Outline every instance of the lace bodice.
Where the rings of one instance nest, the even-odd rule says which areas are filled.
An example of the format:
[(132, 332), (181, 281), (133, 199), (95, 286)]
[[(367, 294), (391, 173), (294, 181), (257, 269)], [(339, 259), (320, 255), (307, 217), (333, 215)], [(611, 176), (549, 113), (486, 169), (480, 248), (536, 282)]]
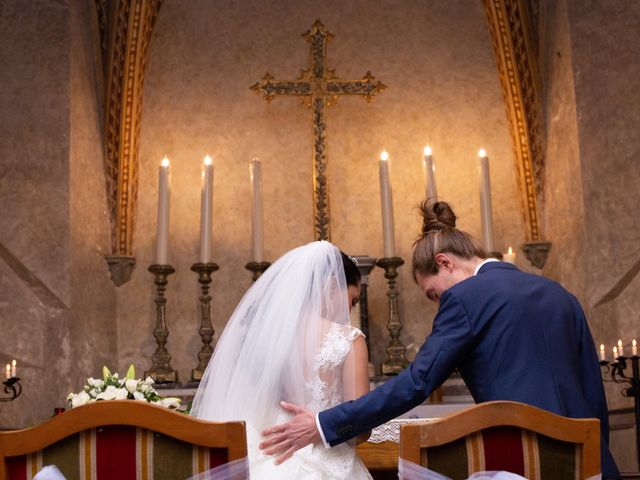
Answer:
[(307, 402), (307, 407), (313, 411), (319, 412), (351, 398), (346, 398), (343, 393), (344, 387), (342, 378), (343, 366), (354, 340), (359, 336), (365, 336), (360, 330), (349, 325), (333, 323), (330, 327), (324, 341), (315, 357), (310, 379), (305, 382), (305, 395)]

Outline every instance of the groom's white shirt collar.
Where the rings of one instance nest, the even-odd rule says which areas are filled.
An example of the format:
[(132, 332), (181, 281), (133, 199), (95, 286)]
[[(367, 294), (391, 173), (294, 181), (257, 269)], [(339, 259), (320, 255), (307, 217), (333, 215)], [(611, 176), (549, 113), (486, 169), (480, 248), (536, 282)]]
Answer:
[(491, 262), (495, 262), (499, 261), (498, 259), (494, 258), (487, 258), (477, 265), (477, 268), (476, 266), (473, 276), (477, 275), (481, 267), (486, 264)]

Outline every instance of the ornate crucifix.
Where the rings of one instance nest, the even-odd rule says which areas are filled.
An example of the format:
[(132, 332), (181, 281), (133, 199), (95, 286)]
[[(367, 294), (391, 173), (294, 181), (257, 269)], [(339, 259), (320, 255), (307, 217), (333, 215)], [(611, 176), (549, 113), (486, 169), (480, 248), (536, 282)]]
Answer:
[(277, 95), (290, 95), (303, 97), (303, 103), (312, 108), (313, 130), (314, 134), (313, 157), (314, 219), (315, 239), (320, 240), (330, 240), (329, 202), (328, 185), (326, 174), (327, 168), (325, 108), (337, 100), (338, 95), (362, 95), (369, 101), (386, 86), (375, 80), (369, 70), (361, 80), (351, 81), (341, 81), (336, 78), (335, 70), (331, 70), (326, 67), (326, 43), (335, 36), (327, 31), (320, 21), (316, 20), (311, 29), (302, 35), (310, 45), (309, 69), (301, 71), (297, 80), (285, 81), (277, 81), (268, 73), (258, 82), (250, 88), (260, 94), (269, 102)]

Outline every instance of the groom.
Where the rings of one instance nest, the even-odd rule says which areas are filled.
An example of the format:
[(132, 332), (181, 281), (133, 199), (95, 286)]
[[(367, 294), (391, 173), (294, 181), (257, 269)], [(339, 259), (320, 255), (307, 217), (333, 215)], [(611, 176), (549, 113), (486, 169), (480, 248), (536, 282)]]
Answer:
[(315, 415), (302, 407), (282, 402), (283, 408), (295, 414), (291, 421), (264, 431), (265, 440), (259, 445), (264, 453), (277, 456), (276, 462), (280, 464), (305, 445), (322, 442), (327, 446), (335, 446), (398, 416), (423, 402), (457, 367), (476, 401), (509, 400), (525, 403), (571, 418), (599, 418), (601, 427), (601, 460), (603, 479), (619, 479), (620, 475), (608, 447), (608, 425), (607, 406), (594, 344), (583, 311), (576, 298), (559, 285), (543, 277), (522, 272), (510, 264), (486, 258), (483, 250), (469, 234), (455, 228), (455, 214), (445, 202), (425, 203), (421, 206), (424, 219), (422, 235), (413, 246), (413, 272), (415, 280), (428, 299), (439, 304), (432, 331), (416, 355), (415, 359), (403, 372), (357, 400), (343, 403)]

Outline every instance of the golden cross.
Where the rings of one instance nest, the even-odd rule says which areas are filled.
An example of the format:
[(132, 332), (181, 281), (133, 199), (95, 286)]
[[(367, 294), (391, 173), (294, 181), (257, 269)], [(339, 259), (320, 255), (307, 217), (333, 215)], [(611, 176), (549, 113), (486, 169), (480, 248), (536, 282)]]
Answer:
[(376, 80), (368, 70), (362, 80), (350, 81), (341, 81), (336, 78), (335, 70), (331, 70), (326, 67), (326, 44), (335, 36), (328, 32), (320, 21), (316, 20), (311, 29), (302, 35), (310, 45), (309, 69), (301, 71), (297, 80), (287, 81), (277, 81), (267, 72), (262, 79), (250, 88), (260, 94), (269, 102), (277, 95), (290, 95), (303, 97), (303, 102), (312, 109), (313, 128), (314, 134), (313, 159), (314, 217), (315, 239), (320, 240), (330, 240), (329, 200), (328, 185), (326, 174), (327, 168), (325, 107), (336, 102), (338, 95), (362, 95), (369, 101), (386, 86)]

